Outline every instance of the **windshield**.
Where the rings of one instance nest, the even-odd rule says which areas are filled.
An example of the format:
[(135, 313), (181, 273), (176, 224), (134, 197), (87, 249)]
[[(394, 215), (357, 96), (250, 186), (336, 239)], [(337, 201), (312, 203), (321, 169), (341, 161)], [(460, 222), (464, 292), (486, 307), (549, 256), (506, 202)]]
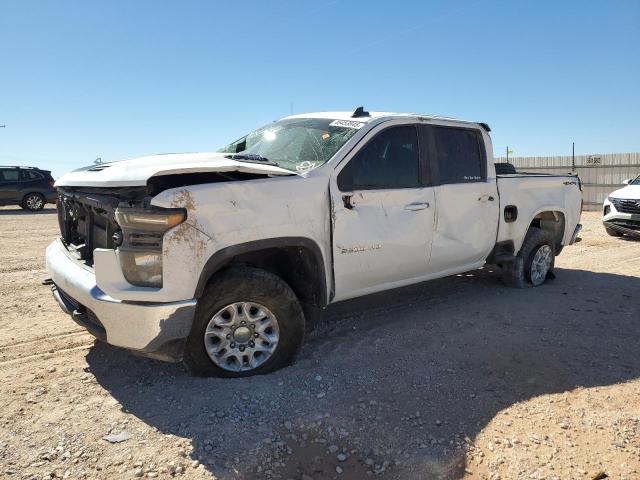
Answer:
[(329, 161), (333, 156), (364, 124), (360, 122), (326, 119), (300, 118), (281, 120), (265, 126), (220, 149), (219, 152), (230, 153), (236, 160), (260, 163), (271, 163), (292, 171), (303, 173), (313, 169)]
[(640, 176), (637, 177), (628, 184), (630, 185), (640, 185)]

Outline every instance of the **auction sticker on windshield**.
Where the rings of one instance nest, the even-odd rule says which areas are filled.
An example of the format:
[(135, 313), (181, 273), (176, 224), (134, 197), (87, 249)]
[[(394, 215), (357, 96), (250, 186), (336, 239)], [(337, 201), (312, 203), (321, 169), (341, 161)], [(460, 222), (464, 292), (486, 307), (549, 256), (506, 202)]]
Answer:
[(359, 129), (363, 127), (365, 123), (355, 121), (345, 120), (335, 120), (329, 124), (329, 126), (336, 127), (342, 127), (355, 129)]

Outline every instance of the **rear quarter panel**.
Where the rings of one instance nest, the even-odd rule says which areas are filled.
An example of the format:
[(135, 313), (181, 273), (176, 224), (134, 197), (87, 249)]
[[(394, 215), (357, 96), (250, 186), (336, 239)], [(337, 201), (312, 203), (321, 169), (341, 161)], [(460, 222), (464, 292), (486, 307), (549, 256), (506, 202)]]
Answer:
[[(530, 175), (516, 176), (498, 176), (497, 181), (500, 203), (500, 215), (497, 242), (513, 240), (516, 253), (520, 250), (527, 231), (534, 218), (540, 213), (547, 211), (558, 212), (564, 214), (565, 226), (562, 244), (565, 245), (569, 243), (576, 226), (580, 221), (582, 194), (579, 188), (577, 177), (543, 176)], [(504, 208), (510, 205), (515, 205), (519, 211), (516, 222), (507, 223), (504, 218)]]

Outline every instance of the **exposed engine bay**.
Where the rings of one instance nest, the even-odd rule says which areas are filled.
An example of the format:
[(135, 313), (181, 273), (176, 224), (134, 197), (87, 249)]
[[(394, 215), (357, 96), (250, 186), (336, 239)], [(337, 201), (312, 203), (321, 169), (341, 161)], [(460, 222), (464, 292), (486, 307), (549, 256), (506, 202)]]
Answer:
[[(58, 199), (57, 203), (58, 219), (61, 235), (67, 247), (89, 266), (93, 265), (93, 249), (98, 248), (116, 249), (126, 241), (116, 217), (116, 209), (125, 209), (150, 210), (152, 198), (165, 190), (192, 185), (236, 181), (244, 181), (269, 177), (267, 175), (239, 172), (205, 172), (167, 175), (152, 177), (147, 181), (147, 186), (119, 187), (58, 187)], [(138, 233), (130, 246), (135, 247), (151, 247), (156, 251), (161, 245), (161, 237), (157, 234)]]

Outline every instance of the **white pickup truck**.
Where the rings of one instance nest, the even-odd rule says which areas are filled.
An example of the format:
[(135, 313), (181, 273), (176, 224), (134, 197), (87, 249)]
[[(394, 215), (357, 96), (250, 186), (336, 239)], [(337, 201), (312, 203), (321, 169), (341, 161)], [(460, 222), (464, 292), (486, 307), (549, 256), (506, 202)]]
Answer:
[(505, 283), (516, 287), (539, 286), (553, 273), (555, 255), (577, 238), (582, 205), (581, 182), (573, 175), (518, 174), (508, 165), (494, 163), (488, 125), (419, 114), (368, 113), (360, 107), (354, 112), (317, 113), (291, 116), (258, 129), (215, 153), (167, 154), (96, 165), (68, 173), (56, 182), (61, 236), (47, 248), (46, 261), (54, 295), (63, 310), (100, 340), (155, 358), (182, 362), (197, 375), (244, 376), (269, 372), (291, 362), (302, 343), (305, 329), (328, 304), (372, 293), (476, 269), (490, 262), (503, 268)]

